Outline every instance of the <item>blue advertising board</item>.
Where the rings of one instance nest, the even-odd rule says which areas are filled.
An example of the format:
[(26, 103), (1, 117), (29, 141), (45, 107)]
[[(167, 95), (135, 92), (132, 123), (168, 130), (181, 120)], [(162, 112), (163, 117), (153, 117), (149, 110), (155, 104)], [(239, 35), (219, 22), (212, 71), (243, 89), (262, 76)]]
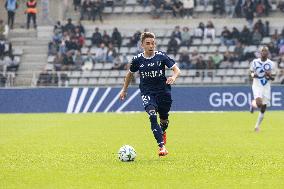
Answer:
[[(116, 112), (139, 111), (144, 111), (143, 108), (139, 88), (129, 88), (127, 99), (121, 102), (118, 98), (120, 88), (101, 88), (97, 87), (95, 88), (47, 88), (25, 89), (0, 89), (0, 113), (41, 113), (58, 112), (75, 113), (98, 112)], [(247, 86), (227, 86), (215, 87), (173, 87), (172, 92), (173, 103), (171, 111), (247, 111), (252, 98), (251, 88)], [(272, 89), (271, 110), (284, 110), (284, 97), (283, 99), (284, 89), (282, 86), (273, 86)]]

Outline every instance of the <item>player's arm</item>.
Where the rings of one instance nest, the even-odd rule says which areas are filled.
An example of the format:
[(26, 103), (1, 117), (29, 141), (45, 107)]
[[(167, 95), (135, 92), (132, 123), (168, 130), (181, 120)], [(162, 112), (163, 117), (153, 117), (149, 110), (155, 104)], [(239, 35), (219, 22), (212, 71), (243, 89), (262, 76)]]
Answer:
[(253, 78), (258, 78), (258, 76), (254, 71), (250, 71), (250, 77)]
[(124, 100), (126, 98), (127, 94), (128, 87), (132, 78), (133, 78), (134, 73), (133, 73), (129, 71), (128, 71), (125, 78), (122, 90), (121, 91), (119, 96), (121, 100)]
[(274, 74), (271, 72), (265, 72), (265, 77), (267, 80), (271, 80), (274, 81), (275, 79), (276, 74)]
[(169, 77), (168, 78), (166, 82), (168, 84), (173, 84), (178, 76), (180, 75), (180, 70), (176, 64), (172, 67), (173, 73), (173, 75)]
[(274, 64), (272, 64), (272, 69), (270, 71), (266, 71), (265, 74), (265, 76), (267, 80), (271, 80), (274, 81), (278, 70), (277, 66), (274, 62)]

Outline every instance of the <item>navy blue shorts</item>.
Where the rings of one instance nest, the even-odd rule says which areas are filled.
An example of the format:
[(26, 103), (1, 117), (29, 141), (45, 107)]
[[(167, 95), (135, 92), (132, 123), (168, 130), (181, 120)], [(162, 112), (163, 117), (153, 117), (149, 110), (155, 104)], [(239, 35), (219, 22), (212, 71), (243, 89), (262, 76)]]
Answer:
[(143, 103), (144, 108), (146, 109), (147, 106), (152, 105), (156, 108), (156, 110), (159, 114), (161, 119), (167, 119), (168, 115), (168, 113), (170, 110), (172, 102), (171, 94), (169, 93), (162, 93), (158, 94), (154, 94), (144, 95), (141, 96)]

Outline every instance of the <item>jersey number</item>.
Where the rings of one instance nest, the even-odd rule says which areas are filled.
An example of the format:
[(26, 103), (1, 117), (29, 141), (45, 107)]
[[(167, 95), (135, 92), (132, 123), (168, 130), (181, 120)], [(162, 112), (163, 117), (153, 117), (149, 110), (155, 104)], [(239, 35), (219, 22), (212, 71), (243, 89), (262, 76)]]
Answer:
[(142, 95), (142, 100), (144, 105), (145, 103), (145, 105), (149, 103), (150, 97), (151, 96), (146, 95)]

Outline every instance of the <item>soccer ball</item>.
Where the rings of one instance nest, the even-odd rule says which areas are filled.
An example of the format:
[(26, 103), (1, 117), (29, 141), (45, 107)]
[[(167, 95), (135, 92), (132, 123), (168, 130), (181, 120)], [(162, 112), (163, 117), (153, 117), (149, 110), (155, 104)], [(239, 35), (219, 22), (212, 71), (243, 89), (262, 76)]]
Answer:
[(136, 156), (136, 152), (134, 148), (132, 146), (128, 145), (125, 145), (121, 147), (118, 152), (118, 156), (119, 160), (123, 161), (124, 162), (134, 161)]

